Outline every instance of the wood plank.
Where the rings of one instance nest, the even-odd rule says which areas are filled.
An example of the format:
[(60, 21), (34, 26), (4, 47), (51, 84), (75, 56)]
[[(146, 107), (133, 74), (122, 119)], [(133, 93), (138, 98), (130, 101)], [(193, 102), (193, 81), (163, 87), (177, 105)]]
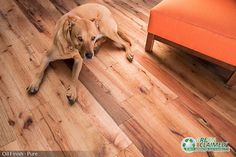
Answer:
[[(6, 62), (7, 62), (11, 61), (4, 55), (4, 63), (1, 55), (0, 60), (1, 67), (3, 67), (6, 71), (2, 73), (2, 82), (0, 82), (1, 86), (1, 100), (5, 108), (9, 118), (10, 119), (16, 123), (13, 127), (19, 147), (20, 149), (35, 150), (46, 150), (46, 145), (45, 138), (43, 137), (36, 124), (34, 124), (34, 120), (27, 104), (23, 101), (24, 99), (21, 93), (20, 93), (15, 81), (12, 77), (11, 74), (7, 73), (7, 70), (8, 70), (14, 73), (15, 77), (19, 72), (22, 76), (21, 70), (17, 72), (9, 68), (10, 65), (6, 66)], [(35, 141), (36, 138), (39, 138), (39, 140)]]
[[(19, 41), (20, 36), (14, 32), (13, 28), (7, 20), (6, 13), (2, 12), (0, 20), (1, 20), (1, 26), (4, 30), (1, 29), (2, 40), (5, 41), (0, 43), (4, 45), (2, 46), (7, 48), (6, 52), (0, 55), (1, 67), (6, 70), (2, 71), (1, 93), (1, 98), (9, 118), (15, 122), (14, 129), (16, 136), (19, 148), (21, 149), (36, 150), (46, 150), (46, 144), (45, 139), (42, 135), (37, 126), (38, 125), (34, 125), (34, 119), (32, 119), (32, 114), (29, 108), (34, 107), (38, 105), (40, 101), (31, 101), (25, 97), (27, 97), (25, 90), (26, 85), (27, 81), (29, 76), (27, 72), (28, 68), (24, 63), (23, 57), (18, 53), (14, 52), (22, 51), (24, 52), (27, 47)], [(8, 3), (4, 3), (6, 4), (1, 6), (3, 9), (6, 5), (6, 9)], [(33, 140), (36, 138), (40, 139), (37, 141)], [(23, 64), (19, 62), (19, 60), (23, 62)], [(12, 5), (9, 6), (12, 8)]]
[(115, 121), (117, 124), (118, 125), (122, 124), (122, 123), (130, 118), (130, 116), (125, 110), (120, 107), (114, 97), (114, 96), (111, 95), (110, 90), (106, 88), (94, 74), (89, 70), (87, 66), (84, 66), (82, 70), (79, 78), (83, 84), (90, 92), (96, 99), (104, 108)]
[[(203, 67), (195, 60), (190, 56), (183, 53), (185, 52), (178, 52), (178, 50), (168, 47), (165, 44), (157, 43), (162, 46), (158, 46), (155, 44), (153, 50), (154, 53), (151, 55), (158, 58), (159, 62), (160, 60), (164, 66), (162, 66), (164, 70), (168, 71), (171, 75), (172, 75), (187, 88), (197, 95), (203, 100), (206, 101), (210, 99), (215, 96), (215, 95), (221, 91), (214, 83), (214, 82), (218, 81), (220, 84), (220, 80), (216, 78), (216, 79), (212, 80), (213, 74), (212, 74)], [(204, 78), (200, 76), (202, 75), (202, 73), (206, 73)], [(206, 84), (203, 87), (202, 84)], [(223, 81), (222, 84), (223, 86)]]
[[(95, 86), (91, 86), (92, 84), (87, 84), (88, 81), (85, 79), (89, 79), (91, 78), (87, 78), (87, 74), (84, 74), (84, 75), (80, 75), (82, 76), (81, 80), (85, 82), (82, 83), (84, 83), (89, 87), (87, 87), (88, 89), (95, 88), (101, 89), (100, 92), (92, 93), (94, 94), (96, 99), (100, 101), (98, 102), (103, 105), (105, 109), (109, 112), (110, 115), (112, 115), (117, 123), (118, 124), (128, 119), (129, 117), (128, 115), (123, 109), (119, 108), (119, 107), (115, 101), (111, 101), (115, 99), (114, 98), (104, 91), (104, 88), (99, 86), (100, 85), (96, 83), (92, 85), (94, 85)], [(43, 17), (46, 16), (46, 12), (48, 14), (54, 13), (56, 15), (52, 18), (55, 20), (55, 18), (59, 18), (60, 17), (57, 13), (57, 16), (54, 12), (56, 11), (55, 8), (51, 8), (51, 9), (45, 12), (44, 10), (40, 10), (40, 11), (44, 11), (43, 15), (40, 20), (41, 21), (40, 24), (44, 29), (47, 32), (52, 32), (49, 30), (52, 30), (52, 27), (48, 28), (47, 26), (44, 27), (44, 23), (47, 23), (47, 25), (53, 26), (54, 22), (53, 19), (50, 23), (48, 20)], [(18, 2), (18, 4), (25, 14), (27, 14), (27, 9), (32, 7), (36, 10), (37, 8), (32, 1), (27, 1), (27, 3), (26, 4), (22, 2)], [(41, 8), (43, 2), (38, 2), (37, 5), (39, 5)], [(31, 17), (31, 19), (35, 20), (37, 13), (35, 16)], [(111, 108), (112, 105), (115, 108)], [(83, 71), (81, 73), (83, 74)], [(27, 16), (29, 15), (25, 15)], [(42, 33), (44, 33), (43, 31)], [(21, 4), (22, 3), (24, 4)], [(32, 23), (32, 20), (31, 21)], [(102, 94), (104, 95), (101, 95)]]
[[(103, 135), (105, 137), (112, 143), (121, 150), (128, 147), (131, 143), (131, 142), (126, 135), (122, 132), (114, 121), (97, 102), (95, 99), (89, 98), (91, 99), (86, 99), (86, 98), (91, 96), (91, 94), (87, 91), (85, 89), (84, 85), (78, 81), (77, 85), (79, 90), (78, 97), (79, 105), (81, 105), (76, 107), (81, 107), (81, 108), (90, 118), (92, 122), (98, 129)], [(54, 64), (53, 63), (53, 68), (61, 80), (63, 82), (64, 82), (65, 86), (69, 85), (72, 80), (70, 79), (71, 73), (67, 66), (63, 66), (62, 62), (58, 62)], [(60, 70), (63, 69), (65, 70)]]
[(132, 92), (121, 82), (112, 75), (107, 73), (108, 74), (104, 75), (106, 67), (96, 58), (95, 58), (91, 61), (93, 62), (84, 62), (85, 64), (92, 73), (97, 77), (102, 84), (103, 88), (108, 89), (110, 90), (106, 92), (111, 94), (109, 95), (116, 95), (114, 98), (114, 100), (118, 103), (119, 103), (125, 100), (129, 97), (132, 96)]
[[(223, 138), (222, 139), (222, 135), (213, 127), (209, 123), (206, 119), (196, 112), (195, 112), (191, 110), (186, 106), (185, 107), (185, 103), (179, 99), (176, 99), (176, 100), (170, 102), (168, 105), (177, 109), (177, 113), (175, 114), (181, 113), (183, 117), (179, 118), (179, 119), (183, 124), (184, 125), (189, 128), (188, 131), (191, 135), (186, 135), (183, 137), (187, 137), (189, 136), (197, 138), (198, 137), (216, 137), (218, 141), (222, 141), (229, 142)], [(230, 152), (219, 153), (217, 152), (211, 152), (210, 155), (217, 156), (235, 156), (235, 148), (230, 146), (231, 148)], [(174, 132), (177, 133), (178, 135), (178, 132)]]
[[(0, 34), (0, 65), (4, 70), (0, 71), (2, 78), (0, 82), (0, 99), (6, 111), (7, 116), (15, 122), (13, 129), (16, 135), (16, 141), (8, 144), (0, 149), (9, 150), (14, 149), (19, 150), (80, 150), (85, 157), (100, 153), (104, 156), (143, 156), (157, 156), (186, 156), (178, 146), (183, 137), (190, 136), (197, 137), (201, 136), (216, 137), (220, 140), (229, 141), (232, 148), (231, 153), (195, 153), (191, 156), (235, 156), (235, 96), (235, 90), (225, 88), (221, 77), (214, 75), (214, 69), (206, 68), (202, 61), (159, 43), (153, 46), (157, 55), (148, 55), (143, 49), (145, 44), (147, 23), (150, 8), (156, 5), (160, 0), (149, 1), (135, 0), (128, 1), (122, 0), (83, 0), (79, 1), (51, 0), (22, 1), (16, 0), (0, 1)], [(78, 83), (79, 91), (79, 104), (72, 107), (68, 106), (65, 94), (67, 84), (70, 83), (70, 70), (61, 61), (50, 66), (39, 93), (33, 97), (26, 96), (25, 89), (36, 70), (43, 53), (50, 45), (53, 28), (57, 19), (64, 13), (76, 6), (88, 2), (98, 2), (108, 6), (117, 20), (121, 29), (130, 37), (133, 42), (132, 48), (135, 53), (135, 61), (131, 64), (125, 59), (123, 51), (115, 48), (109, 43), (103, 47), (94, 59), (90, 61), (85, 61)], [(40, 139), (35, 143), (31, 142), (36, 138)], [(27, 121), (30, 116), (33, 122)], [(75, 154), (67, 154), (72, 156)]]
[[(196, 138), (201, 137), (216, 137), (220, 141), (225, 141), (217, 131), (213, 128), (205, 124), (205, 119), (201, 117), (197, 114), (187, 109), (181, 100), (177, 99), (173, 101), (168, 102), (168, 104), (163, 104), (160, 102), (152, 102), (149, 100), (145, 100), (139, 96), (137, 97), (131, 98), (122, 104), (129, 112), (133, 111), (133, 119), (127, 121), (120, 126), (125, 133), (129, 136), (134, 143), (145, 156), (174, 156), (168, 153), (175, 152), (181, 153), (180, 147), (176, 147), (175, 145), (167, 144), (170, 149), (171, 147), (172, 152), (165, 152), (165, 143), (169, 143), (165, 139), (171, 139), (171, 144), (175, 140), (177, 140), (176, 145), (180, 145), (181, 142), (184, 137), (192, 137)], [(226, 156), (233, 156), (235, 155), (233, 147), (231, 153), (222, 153)], [(209, 156), (205, 153), (194, 153), (194, 155)], [(212, 155), (217, 155), (218, 153), (213, 152)]]
[(147, 129), (143, 127), (146, 127), (141, 125), (133, 118), (123, 123), (120, 127), (129, 137), (135, 145), (144, 156), (150, 156), (155, 157), (160, 156), (164, 157), (166, 156), (170, 156), (170, 152), (169, 154), (164, 148), (164, 146), (162, 146), (160, 141), (153, 140), (153, 137), (144, 129)]
[(20, 149), (18, 145), (17, 140), (14, 141), (2, 147), (0, 147), (0, 151), (20, 151)]
[(236, 102), (236, 99), (231, 97), (224, 93), (221, 93), (217, 95), (208, 101), (207, 104), (219, 112), (219, 113), (233, 124), (236, 125), (236, 110), (235, 106)]
[[(30, 134), (26, 135), (27, 131), (24, 131), (24, 137), (26, 142), (27, 146), (21, 146), (24, 144), (20, 141), (21, 148), (25, 149), (46, 150), (50, 149), (63, 150), (88, 150), (87, 152), (95, 153), (99, 152), (104, 148), (109, 150), (110, 155), (114, 153), (116, 149), (114, 148), (113, 144), (103, 143), (107, 141), (91, 124), (84, 114), (82, 110), (75, 110), (72, 108), (68, 111), (69, 107), (67, 103), (66, 97), (60, 97), (65, 89), (65, 88), (61, 82), (53, 72), (49, 70), (48, 75), (49, 80), (46, 80), (37, 96), (31, 98), (32, 100), (39, 99), (41, 100), (39, 105), (35, 106), (31, 109), (34, 114), (32, 116), (34, 125), (32, 127), (38, 128), (38, 132), (34, 133), (30, 131)], [(21, 67), (27, 64), (34, 67), (30, 61), (26, 61), (28, 56), (22, 53), (17, 56), (14, 44), (18, 44), (18, 49), (22, 50), (22, 52), (26, 52), (21, 41), (16, 41), (13, 45), (12, 54), (14, 54), (14, 58), (10, 53), (5, 53), (1, 58), (4, 65), (11, 71), (11, 77), (15, 76), (19, 78), (20, 77), (27, 77), (24, 75), (30, 75), (32, 78), (32, 73), (27, 67)], [(120, 147), (127, 147), (130, 143), (125, 144), (126, 140), (124, 140), (122, 132), (115, 132), (115, 138), (113, 142)], [(38, 134), (43, 135), (40, 139), (46, 141), (40, 142), (43, 148), (37, 146), (37, 142), (35, 145), (27, 140), (33, 138)], [(35, 50), (35, 53), (38, 53), (37, 46), (40, 42), (48, 46), (49, 44), (39, 38), (36, 45), (32, 40), (31, 46)], [(22, 19), (20, 26), (30, 24), (26, 20)], [(23, 98), (28, 97), (25, 93), (25, 88), (23, 88), (24, 92), (22, 92)], [(82, 145), (78, 139), (86, 139), (86, 142), (82, 143)], [(28, 32), (35, 33), (35, 29), (29, 29), (28, 27)], [(12, 25), (16, 26), (15, 24), (16, 20), (12, 19)], [(20, 66), (10, 65), (14, 62), (22, 66)], [(38, 58), (34, 58), (34, 62), (38, 62), (40, 57)], [(19, 110), (16, 110), (17, 116), (22, 114), (20, 114)], [(23, 84), (28, 84), (29, 81), (25, 80)], [(21, 37), (22, 31), (17, 35)], [(13, 37), (14, 32), (9, 34)], [(25, 112), (22, 117), (27, 116)], [(11, 62), (11, 64), (6, 64), (6, 62)], [(22, 15), (19, 11), (18, 15)], [(14, 18), (13, 16), (6, 18)], [(16, 92), (8, 92), (13, 94)], [(80, 130), (80, 134), (79, 132), (75, 130)], [(6, 35), (4, 39), (7, 39)], [(22, 118), (21, 116), (17, 118)], [(120, 128), (117, 126), (118, 130)], [(109, 139), (111, 137), (108, 135)], [(16, 8), (15, 11), (18, 11)], [(9, 32), (13, 30), (9, 30)], [(78, 118), (71, 118), (76, 117)], [(112, 138), (113, 141), (113, 135)]]
[[(156, 42), (154, 46), (154, 53), (151, 57), (159, 63), (161, 68), (169, 73), (174, 77), (187, 88), (190, 90), (203, 100), (206, 101), (213, 97), (218, 93), (221, 93), (222, 91), (230, 93), (234, 94), (226, 87), (224, 83), (224, 78), (221, 76), (216, 75), (215, 73), (224, 71), (218, 67), (216, 65), (214, 72), (212, 69), (206, 68), (206, 63), (199, 59), (179, 50), (168, 46), (161, 43)], [(205, 83), (205, 86), (200, 85)], [(228, 75), (227, 72), (226, 75)]]
[[(148, 14), (144, 14), (142, 10), (141, 11), (139, 7), (134, 7), (128, 2), (127, 1), (113, 0), (114, 5), (116, 5), (116, 9), (120, 8), (119, 7), (127, 11), (127, 14), (125, 14), (130, 16), (130, 18), (134, 18), (138, 20), (135, 20), (135, 22), (141, 21), (138, 23), (143, 23), (143, 22), (147, 23), (149, 18), (149, 15)], [(134, 4), (133, 2), (132, 4)]]
[(125, 90), (127, 90), (134, 95), (136, 94), (151, 95), (154, 97), (156, 97), (163, 102), (177, 98), (178, 96), (171, 90), (165, 85), (161, 82), (148, 71), (144, 68), (136, 61), (135, 61), (131, 64), (126, 60), (122, 51), (117, 49), (112, 48), (110, 44), (109, 44), (105, 46), (109, 51), (109, 55), (118, 61), (118, 63), (106, 69), (103, 73), (107, 75), (111, 75), (115, 77), (118, 81), (125, 85)]
[[(122, 104), (123, 108), (124, 106), (130, 113), (133, 109), (132, 115), (134, 119), (133, 121), (127, 121), (123, 126), (128, 134), (133, 134), (132, 139), (138, 143), (134, 142), (139, 149), (146, 156), (174, 156), (174, 154), (180, 156), (184, 156), (185, 153), (178, 147), (175, 146), (180, 145), (181, 140), (185, 137), (191, 136), (191, 133), (195, 132), (190, 132), (190, 127), (189, 127), (181, 121), (180, 117), (176, 117), (181, 115), (177, 115), (172, 112), (175, 110), (170, 110), (170, 108), (160, 102), (158, 104), (154, 102), (150, 102), (149, 100), (145, 99), (141, 96), (134, 96)], [(200, 131), (194, 134), (200, 136), (205, 134)], [(166, 151), (165, 149), (166, 147), (171, 148), (171, 151)], [(149, 141), (152, 140), (152, 142), (145, 143), (145, 141)], [(171, 138), (171, 141), (167, 140)], [(193, 131), (198, 131), (197, 129)], [(189, 124), (194, 125), (188, 122)]]
[[(4, 107), (3, 103), (0, 98), (0, 147), (1, 147), (10, 143), (16, 139), (12, 129), (12, 128), (10, 127), (15, 125), (15, 122), (13, 120), (9, 119), (6, 113), (6, 111)], [(2, 77), (0, 74), (0, 81), (2, 81), (1, 77)]]
[(120, 152), (119, 153), (116, 157), (144, 157), (135, 146), (136, 145), (131, 144), (133, 145), (131, 145), (127, 148), (123, 150)]
[[(136, 55), (136, 59), (139, 60), (139, 63), (146, 68), (150, 72), (154, 75), (165, 84), (167, 85), (168, 83), (168, 87), (178, 95), (191, 109), (194, 108), (194, 110), (198, 110), (196, 112), (200, 114), (204, 114), (203, 118), (204, 117), (211, 119), (213, 123), (212, 122), (213, 127), (219, 128), (217, 130), (221, 131), (223, 134), (222, 129), (222, 128), (220, 130), (220, 127), (226, 128), (234, 128), (236, 127), (229, 123), (228, 122), (227, 120), (223, 122), (218, 118), (216, 118), (220, 120), (217, 122), (215, 121), (213, 117), (215, 117), (215, 115), (221, 117), (217, 111), (213, 114), (211, 111), (212, 109), (203, 101), (197, 97), (195, 97), (197, 96), (187, 89), (179, 84), (179, 82), (178, 82), (169, 75), (158, 66), (156, 64), (154, 61), (146, 57), (142, 56)], [(235, 142), (231, 139), (235, 139), (231, 136), (235, 136), (232, 133), (228, 132), (230, 134), (225, 134), (225, 132), (224, 131), (224, 136), (228, 136), (229, 137), (225, 140), (231, 141), (233, 143)], [(212, 113), (213, 118), (208, 114), (211, 113)], [(202, 112), (203, 110), (204, 108), (204, 112)], [(218, 124), (221, 123), (221, 125)]]

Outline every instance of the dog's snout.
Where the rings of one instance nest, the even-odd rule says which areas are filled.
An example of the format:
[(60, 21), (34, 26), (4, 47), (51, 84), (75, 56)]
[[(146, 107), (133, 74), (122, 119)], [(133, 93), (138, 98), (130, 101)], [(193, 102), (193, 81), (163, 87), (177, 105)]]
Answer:
[(93, 53), (89, 52), (86, 52), (85, 55), (87, 59), (91, 59), (93, 57)]

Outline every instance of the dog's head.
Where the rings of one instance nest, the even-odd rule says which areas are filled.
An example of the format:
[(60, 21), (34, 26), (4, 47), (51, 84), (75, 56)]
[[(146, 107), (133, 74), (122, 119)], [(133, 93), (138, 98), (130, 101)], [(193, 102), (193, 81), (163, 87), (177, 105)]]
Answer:
[(98, 23), (94, 20), (90, 20), (78, 18), (74, 16), (68, 16), (64, 24), (64, 30), (65, 36), (68, 42), (73, 46), (78, 49), (82, 57), (87, 59), (91, 59), (94, 55), (94, 45), (96, 41), (99, 37), (99, 32), (97, 24)]

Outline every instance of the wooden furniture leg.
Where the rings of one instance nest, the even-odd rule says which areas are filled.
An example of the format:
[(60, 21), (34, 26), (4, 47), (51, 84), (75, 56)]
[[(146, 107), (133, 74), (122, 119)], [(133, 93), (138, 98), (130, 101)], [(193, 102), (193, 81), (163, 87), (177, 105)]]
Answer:
[(232, 74), (227, 82), (227, 85), (232, 86), (236, 85), (236, 71), (234, 71), (233, 74)]
[(145, 51), (148, 52), (152, 52), (152, 50), (154, 42), (155, 35), (154, 35), (150, 33), (148, 33), (146, 42)]

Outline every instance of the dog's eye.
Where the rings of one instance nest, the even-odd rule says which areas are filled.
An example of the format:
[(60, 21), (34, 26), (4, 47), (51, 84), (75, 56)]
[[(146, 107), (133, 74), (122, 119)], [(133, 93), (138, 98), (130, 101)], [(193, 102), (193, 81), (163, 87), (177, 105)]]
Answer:
[(83, 40), (81, 36), (79, 36), (78, 39), (80, 42), (83, 42)]
[(94, 35), (93, 37), (92, 35), (91, 40), (94, 41), (96, 37)]

